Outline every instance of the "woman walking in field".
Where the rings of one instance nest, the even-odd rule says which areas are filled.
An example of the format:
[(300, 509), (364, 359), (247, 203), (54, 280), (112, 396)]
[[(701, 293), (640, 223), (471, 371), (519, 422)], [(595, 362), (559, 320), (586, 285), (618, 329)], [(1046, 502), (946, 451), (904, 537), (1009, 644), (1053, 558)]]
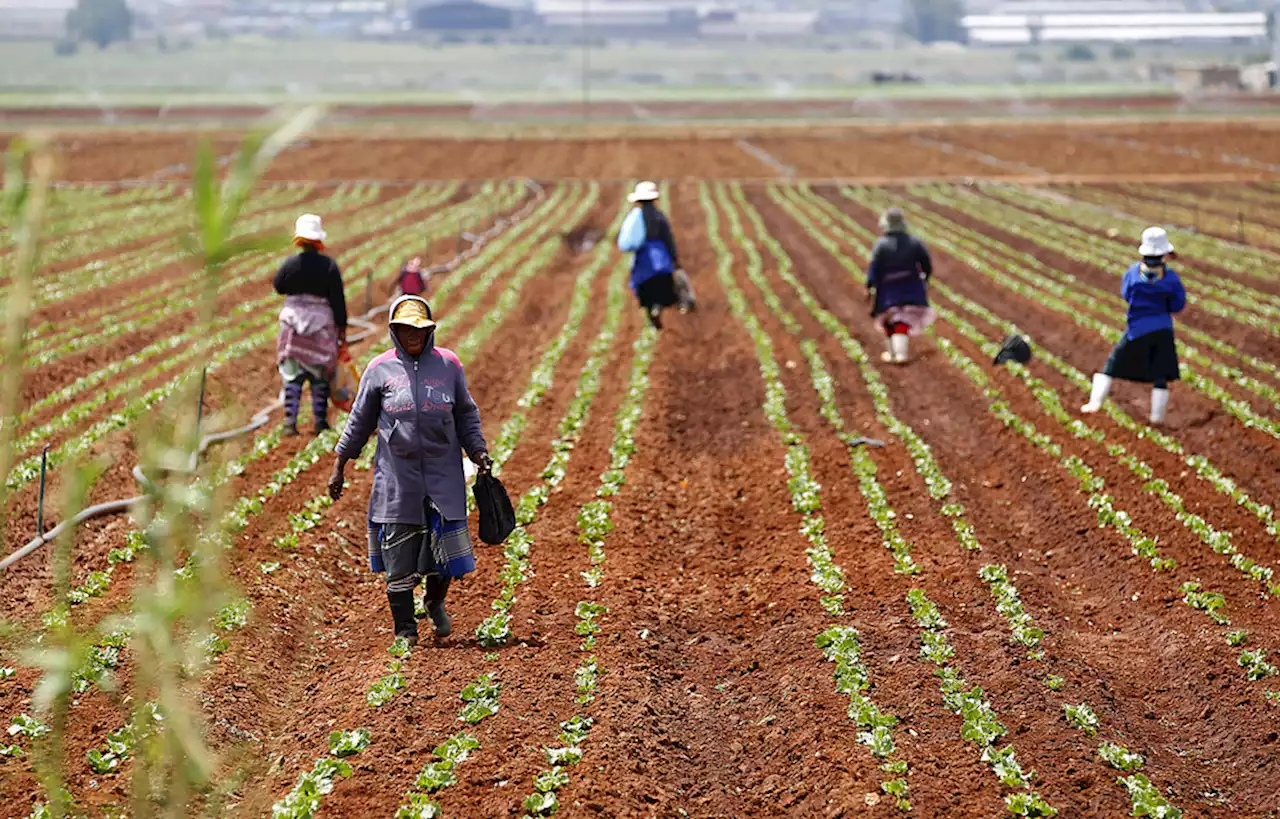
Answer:
[(693, 306), (686, 275), (680, 266), (676, 244), (669, 220), (656, 204), (660, 196), (658, 186), (652, 182), (640, 182), (627, 200), (637, 206), (628, 215), (619, 233), (618, 246), (621, 251), (634, 254), (630, 283), (640, 305), (655, 328), (662, 329), (661, 314), (664, 308), (679, 305), (684, 313)]
[(910, 336), (916, 336), (935, 321), (937, 315), (928, 304), (927, 283), (932, 274), (932, 262), (927, 248), (922, 241), (907, 232), (904, 212), (898, 208), (890, 208), (880, 218), (880, 226), (884, 234), (873, 246), (866, 282), (869, 300), (873, 301), (872, 316), (886, 337), (886, 350), (881, 357), (886, 363), (905, 364), (908, 360)]
[(310, 380), (315, 432), (319, 434), (329, 429), (327, 418), (331, 379), (335, 372), (340, 346), (344, 345), (348, 318), (341, 272), (336, 262), (324, 253), (325, 234), (320, 216), (305, 213), (296, 220), (294, 242), (300, 251), (283, 263), (274, 280), (275, 291), (287, 298), (279, 317), (280, 329), (277, 346), (278, 368), (284, 383), (284, 435), (298, 435), (297, 422), (303, 385)]
[(423, 270), (421, 256), (415, 256), (404, 262), (397, 275), (390, 283), (388, 289), (388, 295), (392, 296), (407, 295), (414, 295), (426, 298), (430, 284), (430, 273)]
[(1089, 402), (1081, 408), (1084, 413), (1096, 413), (1101, 409), (1115, 378), (1152, 384), (1150, 421), (1154, 426), (1165, 422), (1169, 400), (1168, 383), (1180, 378), (1172, 315), (1181, 311), (1186, 303), (1185, 289), (1176, 272), (1167, 266), (1167, 261), (1177, 256), (1164, 228), (1150, 227), (1143, 232), (1139, 253), (1143, 260), (1132, 265), (1122, 277), (1121, 294), (1128, 304), (1126, 333), (1110, 354), (1102, 372), (1094, 374)]
[(434, 346), (435, 324), (428, 303), (419, 296), (402, 296), (393, 303), (390, 313), (390, 333), (394, 348), (372, 360), (361, 379), (358, 393), (337, 448), (337, 458), (328, 487), (334, 500), (342, 497), (345, 465), (359, 455), (374, 432), (378, 437), (368, 514), (370, 570), (386, 574), (386, 590), (396, 636), (415, 644), (418, 638), (413, 592), (420, 582), (424, 584), (424, 603), (439, 638), (451, 634), (451, 622), (444, 605), (450, 582), (476, 568), (468, 531), (463, 449), (483, 473), (493, 468), (481, 427), (480, 413), (469, 391), (462, 364), (453, 352)]

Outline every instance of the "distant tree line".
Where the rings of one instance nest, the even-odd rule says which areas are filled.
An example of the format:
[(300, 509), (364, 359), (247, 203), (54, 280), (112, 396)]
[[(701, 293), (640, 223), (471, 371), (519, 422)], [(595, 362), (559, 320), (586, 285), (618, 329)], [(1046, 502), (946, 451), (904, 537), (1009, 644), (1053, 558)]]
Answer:
[(127, 41), (131, 38), (134, 21), (133, 14), (125, 0), (77, 0), (77, 6), (68, 12), (66, 20), (66, 40), (58, 44), (57, 51), (61, 54), (74, 54), (80, 42), (90, 41), (103, 50), (115, 42)]

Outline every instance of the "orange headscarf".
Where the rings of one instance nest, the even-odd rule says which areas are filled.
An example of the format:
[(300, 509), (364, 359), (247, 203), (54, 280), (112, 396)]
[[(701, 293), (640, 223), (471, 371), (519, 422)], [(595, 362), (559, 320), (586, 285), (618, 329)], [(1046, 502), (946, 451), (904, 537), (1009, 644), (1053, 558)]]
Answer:
[(324, 252), (325, 248), (324, 243), (319, 241), (307, 239), (301, 237), (297, 237), (293, 240), (293, 244), (298, 247), (309, 247), (314, 249), (318, 252)]

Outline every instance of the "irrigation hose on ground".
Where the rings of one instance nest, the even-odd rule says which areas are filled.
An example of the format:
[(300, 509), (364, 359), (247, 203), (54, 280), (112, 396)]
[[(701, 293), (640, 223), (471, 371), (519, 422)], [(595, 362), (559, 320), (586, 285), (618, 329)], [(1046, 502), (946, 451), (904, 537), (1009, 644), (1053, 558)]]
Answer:
[[(480, 253), (489, 242), (527, 218), (545, 199), (545, 190), (533, 180), (520, 180), (535, 196), (513, 216), (498, 219), (484, 232), (478, 235), (467, 233), (462, 237), (470, 242), (469, 247), (445, 263), (427, 269), (430, 274), (450, 273)], [(58, 538), (69, 527), (73, 528), (88, 520), (108, 515), (125, 513), (134, 505), (147, 499), (145, 494), (129, 498), (101, 503), (85, 508), (73, 517), (38, 535), (22, 547), (0, 561), (0, 572)], [(200, 457), (211, 445), (250, 434), (268, 424), (272, 413), (283, 406), (283, 400), (278, 398), (252, 415), (248, 423), (239, 427), (203, 435), (196, 451), (191, 454), (189, 462), (185, 467), (166, 470), (170, 474), (190, 476), (195, 474)], [(363, 315), (349, 319), (350, 324), (361, 328), (359, 332), (347, 336), (348, 344), (362, 341), (378, 330), (372, 319), (389, 308), (389, 302), (373, 308)], [(135, 482), (144, 490), (156, 485), (139, 464), (131, 471)]]

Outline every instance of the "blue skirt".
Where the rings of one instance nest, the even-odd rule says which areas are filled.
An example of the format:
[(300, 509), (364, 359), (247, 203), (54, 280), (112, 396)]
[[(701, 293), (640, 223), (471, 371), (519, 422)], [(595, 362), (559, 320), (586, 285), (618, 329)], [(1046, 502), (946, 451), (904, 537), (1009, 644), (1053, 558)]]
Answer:
[(1173, 329), (1162, 329), (1131, 339), (1126, 336), (1113, 348), (1104, 368), (1104, 374), (1117, 379), (1160, 385), (1180, 379), (1180, 370)]

